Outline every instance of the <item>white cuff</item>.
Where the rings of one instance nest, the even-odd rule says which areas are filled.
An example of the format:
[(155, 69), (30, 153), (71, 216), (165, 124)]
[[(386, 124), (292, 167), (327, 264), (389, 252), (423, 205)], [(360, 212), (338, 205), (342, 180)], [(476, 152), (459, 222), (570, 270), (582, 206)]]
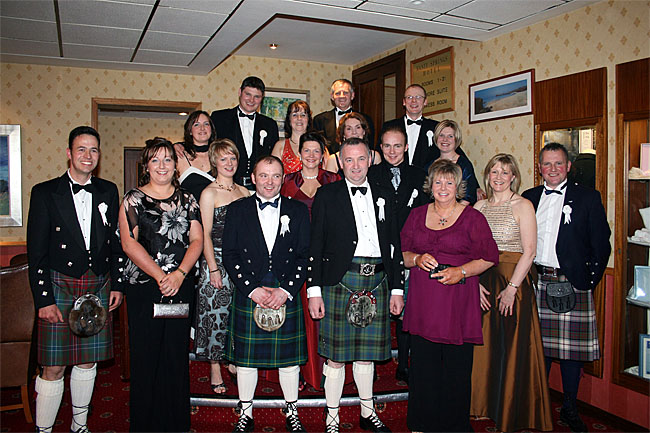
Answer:
[(391, 292), (391, 296), (395, 295), (396, 296), (403, 296), (404, 290), (402, 289), (392, 289)]
[(312, 286), (308, 288), (307, 289), (307, 294), (308, 298), (317, 297), (322, 297), (321, 288), (320, 286)]
[(278, 287), (287, 294), (289, 300), (292, 301), (293, 301), (293, 296), (288, 291), (281, 287)]

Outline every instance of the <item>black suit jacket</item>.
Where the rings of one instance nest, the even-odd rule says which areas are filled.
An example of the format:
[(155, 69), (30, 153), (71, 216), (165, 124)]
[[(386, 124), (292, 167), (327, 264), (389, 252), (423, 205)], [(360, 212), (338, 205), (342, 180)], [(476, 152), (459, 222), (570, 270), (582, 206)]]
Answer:
[[(562, 213), (556, 246), (556, 251), (561, 271), (578, 290), (593, 290), (601, 279), (606, 268), (611, 250), (611, 246), (609, 240), (611, 232), (606, 218), (606, 214), (598, 191), (575, 184), (567, 184), (564, 200), (564, 206), (571, 206), (570, 223), (565, 223), (566, 214)], [(541, 185), (523, 192), (522, 196), (531, 201), (537, 210), (544, 187)]]
[[(312, 206), (312, 224), (307, 286), (321, 286), (338, 284), (346, 273), (353, 259), (358, 239), (353, 209), (345, 179), (319, 187)], [(395, 234), (396, 230), (392, 197), (393, 193), (375, 184), (370, 184), (374, 204), (381, 255), (391, 288), (403, 288), (404, 283), (402, 254), (399, 239)], [(384, 220), (379, 219), (379, 207), (377, 203), (380, 198), (384, 201)]]
[[(38, 309), (55, 303), (53, 294), (50, 269), (72, 277), (79, 278), (91, 268), (96, 275), (103, 275), (110, 271), (111, 279), (111, 290), (123, 291), (121, 273), (126, 260), (116, 233), (118, 214), (120, 204), (116, 184), (92, 176), (92, 180), (95, 190), (92, 195), (92, 211), (90, 256), (87, 251), (77, 216), (67, 173), (60, 177), (36, 185), (32, 188), (27, 228), (27, 249), (29, 264), (29, 277), (36, 308)], [(103, 202), (106, 206), (106, 224), (104, 224), (99, 208)]]
[(392, 182), (391, 164), (383, 160), (380, 164), (371, 166), (368, 173), (369, 182), (376, 184), (386, 190), (395, 192), (392, 195), (393, 201), (393, 208), (396, 214), (396, 227), (398, 236), (412, 209), (427, 203), (430, 201), (428, 196), (422, 190), (426, 178), (426, 174), (422, 168), (409, 165), (405, 159), (398, 167), (400, 168), (400, 183), (397, 191), (395, 191)]
[[(232, 202), (228, 207), (223, 237), (223, 253), (224, 267), (239, 292), (248, 297), (253, 290), (261, 286), (262, 279), (270, 270), (278, 280), (281, 287), (295, 297), (298, 293), (306, 277), (307, 258), (309, 251), (310, 221), (307, 207), (302, 203), (283, 196), (280, 200), (280, 222), (273, 249), (269, 256), (256, 208), (257, 205), (255, 195)], [(289, 218), (289, 231), (281, 235), (282, 220), (285, 215)]]
[[(336, 123), (336, 116), (335, 112), (337, 109), (335, 108), (329, 111), (323, 112), (315, 116), (313, 120), (313, 128), (318, 131), (322, 132), (326, 138), (328, 143), (328, 151), (332, 154), (339, 150), (339, 145), (337, 141), (337, 136), (336, 131), (338, 126)], [(363, 113), (358, 113), (365, 117), (370, 129), (369, 145), (371, 149), (374, 149), (374, 140), (375, 132), (374, 123), (370, 117)]]
[[(235, 174), (235, 182), (240, 183), (243, 177), (250, 177), (255, 162), (261, 157), (270, 155), (273, 147), (278, 140), (278, 125), (273, 119), (256, 112), (254, 124), (252, 153), (250, 157), (247, 154), (239, 122), (237, 106), (233, 108), (225, 109), (212, 112), (211, 116), (216, 132), (217, 138), (227, 138), (233, 141), (236, 145), (239, 151), (239, 162), (237, 170)], [(261, 131), (265, 131), (266, 136), (262, 141), (260, 135)]]
[[(423, 120), (415, 147), (415, 153), (411, 165), (425, 169), (434, 161), (440, 157), (440, 152), (433, 139), (433, 134), (439, 122), (435, 120), (422, 117)], [(389, 126), (395, 126), (402, 127), (406, 133), (406, 120), (403, 115), (402, 117), (391, 120), (384, 123), (382, 130)], [(456, 150), (461, 153), (463, 152), (460, 148)], [(412, 147), (413, 143), (409, 143), (409, 147)]]

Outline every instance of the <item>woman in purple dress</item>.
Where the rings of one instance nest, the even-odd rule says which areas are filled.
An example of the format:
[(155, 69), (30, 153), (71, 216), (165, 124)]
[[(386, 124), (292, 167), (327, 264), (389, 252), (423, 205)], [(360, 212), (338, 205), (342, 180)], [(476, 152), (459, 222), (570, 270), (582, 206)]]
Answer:
[(402, 249), (405, 267), (410, 268), (409, 293), (402, 327), (412, 335), (407, 422), (410, 431), (472, 431), (469, 419), (473, 350), (475, 344), (482, 344), (481, 313), (478, 284), (480, 274), (498, 262), (498, 250), (485, 217), (473, 208), (459, 203), (464, 196), (465, 188), (460, 167), (449, 160), (441, 159), (430, 165), (424, 191), (430, 194), (434, 202), (412, 210), (401, 232)]

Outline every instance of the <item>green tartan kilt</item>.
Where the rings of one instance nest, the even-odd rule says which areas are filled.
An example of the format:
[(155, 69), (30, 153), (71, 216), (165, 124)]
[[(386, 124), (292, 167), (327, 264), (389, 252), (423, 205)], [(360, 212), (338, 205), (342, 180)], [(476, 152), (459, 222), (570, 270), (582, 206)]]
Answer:
[(286, 300), (286, 319), (281, 328), (271, 332), (265, 331), (258, 327), (254, 320), (253, 311), (257, 304), (236, 289), (233, 294), (233, 301), (231, 305), (230, 316), (226, 341), (226, 359), (238, 366), (244, 367), (268, 369), (293, 366), (306, 363), (307, 359), (306, 337), (302, 304), (299, 292), (294, 296), (293, 301)]
[[(389, 311), (390, 291), (385, 273), (381, 272), (372, 277), (364, 277), (356, 273), (347, 271), (340, 284), (323, 287), (322, 294), (325, 310), (325, 315), (320, 324), (319, 345), (318, 353), (322, 356), (337, 362), (360, 361), (382, 361), (390, 358), (391, 354), (390, 342), (391, 342)], [(346, 307), (351, 294), (343, 285), (354, 291), (361, 290), (370, 290), (379, 285), (373, 292), (377, 300), (377, 313), (371, 324), (364, 328), (358, 328), (347, 322)]]
[(79, 337), (72, 333), (69, 327), (68, 317), (76, 298), (88, 293), (97, 295), (100, 299), (103, 306), (108, 310), (110, 294), (110, 279), (108, 275), (97, 276), (90, 270), (80, 278), (70, 277), (55, 271), (50, 271), (53, 291), (56, 305), (61, 311), (64, 322), (50, 323), (42, 319), (38, 319), (38, 325), (37, 360), (40, 365), (49, 366), (56, 366), (75, 365), (96, 362), (113, 358), (113, 334), (112, 313), (109, 313), (105, 327), (96, 335), (88, 337)]

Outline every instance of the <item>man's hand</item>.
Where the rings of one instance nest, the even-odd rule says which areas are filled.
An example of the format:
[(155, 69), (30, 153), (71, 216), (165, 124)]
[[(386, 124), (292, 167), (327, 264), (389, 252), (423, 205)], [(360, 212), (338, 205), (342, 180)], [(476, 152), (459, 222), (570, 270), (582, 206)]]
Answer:
[(315, 320), (322, 319), (325, 315), (325, 309), (323, 299), (322, 297), (312, 297), (308, 299), (308, 309), (311, 316)]
[(54, 323), (63, 322), (63, 317), (61, 312), (59, 308), (54, 304), (44, 307), (40, 308), (38, 312), (38, 317), (47, 321), (50, 323)]
[(252, 291), (250, 298), (257, 304), (267, 309), (266, 304), (271, 295), (271, 293), (266, 288), (262, 287), (258, 287)]
[(403, 295), (391, 295), (390, 300), (390, 313), (394, 315), (398, 315), (402, 312), (404, 305)]
[(270, 293), (270, 295), (267, 299), (265, 305), (262, 305), (266, 308), (279, 309), (283, 305), (284, 305), (288, 297), (287, 293), (280, 288), (262, 287)]
[(110, 292), (109, 303), (109, 312), (114, 310), (120, 306), (123, 299), (123, 295), (121, 292), (117, 291), (112, 291)]

